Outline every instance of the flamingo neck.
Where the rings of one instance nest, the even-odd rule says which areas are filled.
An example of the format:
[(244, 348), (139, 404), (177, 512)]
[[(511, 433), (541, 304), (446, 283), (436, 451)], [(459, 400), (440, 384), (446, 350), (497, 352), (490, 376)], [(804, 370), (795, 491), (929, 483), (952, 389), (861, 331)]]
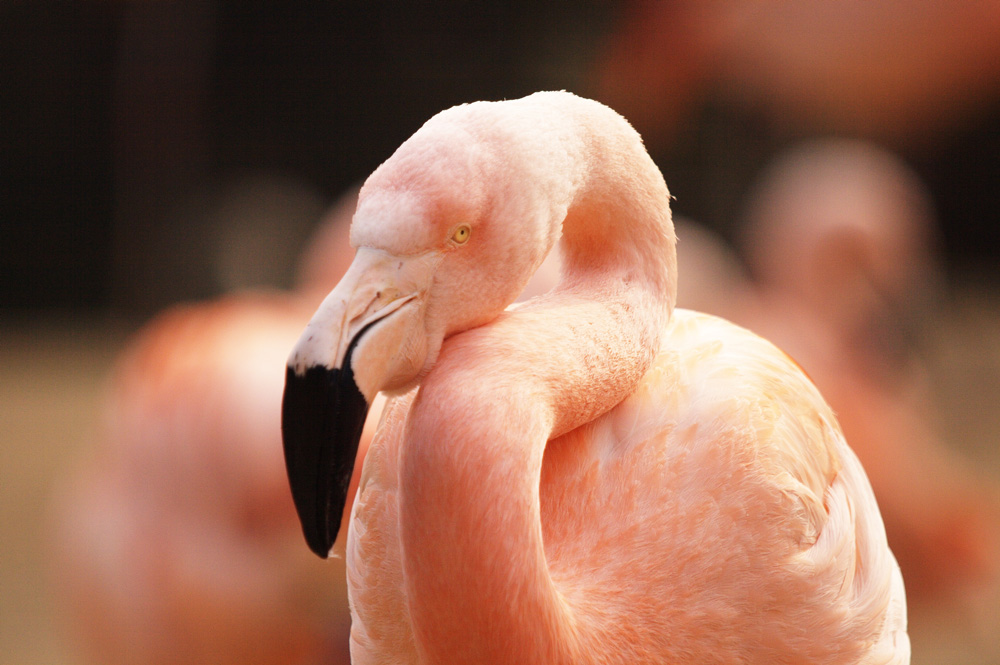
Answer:
[[(457, 387), (435, 386), (432, 391), (421, 390), (411, 411), (400, 463), (400, 531), (406, 590), (416, 643), (424, 663), (580, 663), (571, 617), (565, 612), (546, 565), (542, 541), (538, 482), (545, 442), (552, 424), (545, 413), (532, 409), (528, 395), (519, 391), (504, 398), (494, 411), (482, 403), (463, 415), (453, 402)], [(461, 418), (454, 428), (439, 424)], [(516, 433), (508, 425), (517, 422)], [(477, 397), (487, 397), (476, 388)]]
[[(674, 300), (675, 257), (666, 186), (631, 128), (614, 146), (598, 146), (576, 175), (563, 226), (564, 279), (554, 291), (494, 320), (445, 340), (437, 365), (425, 378), (411, 408), (402, 444), (400, 466), (400, 532), (407, 594), (416, 640), (426, 663), (586, 663), (575, 618), (549, 574), (542, 537), (539, 484), (546, 442), (607, 412), (632, 392), (651, 364)], [(640, 165), (624, 174), (609, 170), (623, 163)]]

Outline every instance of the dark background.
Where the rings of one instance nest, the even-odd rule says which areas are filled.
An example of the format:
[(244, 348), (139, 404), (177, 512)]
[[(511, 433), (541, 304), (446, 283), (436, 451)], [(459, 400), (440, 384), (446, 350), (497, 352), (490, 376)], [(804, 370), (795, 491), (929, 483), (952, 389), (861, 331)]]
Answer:
[[(63, 307), (110, 308), (143, 316), (175, 300), (203, 297), (249, 282), (288, 284), (293, 258), (324, 207), (367, 174), (426, 119), (443, 108), (466, 101), (520, 96), (541, 88), (563, 88), (602, 98), (593, 73), (626, 13), (615, 4), (599, 2), (361, 2), (102, 2), (38, 1), (0, 4), (0, 307), (11, 312)], [(803, 133), (717, 94), (702, 97), (670, 149), (651, 147), (677, 199), (676, 210), (729, 235), (738, 215), (740, 198), (756, 171), (777, 149)], [(945, 262), (951, 274), (995, 281), (1000, 229), (995, 197), (1000, 169), (999, 113), (995, 94), (972, 119), (952, 127), (931, 148), (903, 145), (900, 151), (927, 181), (938, 207)], [(219, 278), (220, 242), (236, 233), (258, 234), (274, 261), (245, 256), (239, 278)], [(287, 203), (273, 218), (241, 230), (238, 215), (277, 198)]]
[(208, 295), (217, 289), (210, 281), (186, 276), (184, 270), (202, 273), (207, 260), (198, 241), (211, 221), (177, 214), (195, 200), (208, 209), (230, 182), (256, 173), (291, 184), (328, 202), (364, 177), (427, 118), (450, 105), (478, 99), (521, 96), (556, 81), (539, 62), (539, 53), (555, 48), (551, 36), (558, 33), (579, 58), (590, 49), (606, 18), (598, 3), (501, 3), (293, 2), (22, 2), (0, 9), (2, 157), (2, 236), (0, 240), (0, 305), (6, 307), (109, 306), (147, 310), (177, 299)]

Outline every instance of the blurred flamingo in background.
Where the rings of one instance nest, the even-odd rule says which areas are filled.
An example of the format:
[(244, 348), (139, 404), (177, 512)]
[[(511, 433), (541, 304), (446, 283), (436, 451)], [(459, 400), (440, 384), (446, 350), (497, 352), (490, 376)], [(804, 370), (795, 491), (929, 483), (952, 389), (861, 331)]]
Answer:
[(596, 63), (590, 78), (598, 96), (630, 118), (655, 155), (684, 140), (706, 100), (721, 94), (730, 106), (751, 108), (770, 117), (773, 128), (799, 132), (823, 130), (882, 139), (895, 145), (926, 145), (945, 140), (954, 130), (980, 115), (997, 99), (1000, 74), (1000, 4), (973, 0), (912, 2), (907, 0), (831, 3), (820, 0), (780, 0), (764, 4), (682, 0), (667, 3), (636, 0), (623, 4), (619, 24)]
[[(209, 302), (176, 306), (161, 314), (139, 331), (119, 358), (110, 382), (102, 438), (92, 459), (77, 471), (57, 500), (56, 575), (65, 594), (67, 614), (87, 662), (106, 664), (130, 663), (297, 664), (346, 661), (349, 618), (343, 577), (304, 558), (281, 453), (280, 422), (281, 368), (308, 315), (344, 272), (353, 254), (347, 236), (356, 190), (331, 207), (302, 257), (295, 292), (241, 292)], [(365, 433), (359, 453), (363, 457), (372, 429)]]
[(311, 305), (282, 295), (259, 293), (227, 297), (215, 302), (175, 307), (157, 317), (138, 334), (119, 360), (111, 382), (103, 441), (93, 457), (57, 498), (59, 533), (56, 571), (83, 653), (93, 663), (179, 663), (286, 664), (346, 661), (346, 653), (336, 653), (350, 622), (340, 603), (345, 591), (293, 547), (299, 537), (281, 461), (279, 427), (281, 364)]
[(803, 366), (835, 409), (848, 440), (864, 464), (881, 507), (889, 540), (902, 568), (910, 597), (927, 600), (962, 594), (996, 582), (1000, 564), (1000, 503), (997, 488), (949, 449), (938, 436), (927, 369), (918, 352), (919, 333), (940, 318), (944, 279), (933, 255), (935, 236), (933, 211), (920, 181), (905, 164), (884, 150), (860, 141), (834, 139), (809, 142), (783, 156), (763, 175), (749, 200), (745, 232), (745, 250), (758, 292), (758, 306), (740, 321), (779, 344)]

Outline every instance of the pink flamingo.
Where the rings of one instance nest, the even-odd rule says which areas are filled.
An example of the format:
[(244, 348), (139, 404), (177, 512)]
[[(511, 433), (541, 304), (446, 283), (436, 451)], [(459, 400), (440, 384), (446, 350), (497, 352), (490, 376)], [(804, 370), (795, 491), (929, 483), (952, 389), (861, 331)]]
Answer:
[(108, 664), (176, 665), (190, 663), (257, 665), (298, 665), (347, 656), (346, 585), (321, 584), (325, 578), (294, 545), (298, 528), (279, 453), (281, 364), (316, 304), (279, 293), (244, 293), (209, 302), (176, 306), (159, 315), (138, 333), (118, 360), (106, 402), (106, 426), (94, 459), (75, 471), (56, 499), (55, 571), (68, 618), (85, 662)]
[[(289, 357), (283, 408), (285, 451), (294, 500), (310, 548), (325, 558), (337, 535), (361, 423), (376, 392), (393, 393), (368, 453), (351, 515), (346, 554), (352, 609), (351, 650), (354, 663), (610, 663), (713, 662), (908, 663), (909, 653), (903, 585), (867, 478), (821, 396), (797, 366), (770, 343), (719, 318), (675, 308), (675, 243), (666, 185), (635, 132), (615, 111), (567, 93), (539, 93), (520, 100), (459, 106), (433, 117), (370, 177), (362, 189), (350, 236), (358, 251), (349, 272), (321, 305)], [(564, 277), (552, 292), (506, 309), (560, 237)]]

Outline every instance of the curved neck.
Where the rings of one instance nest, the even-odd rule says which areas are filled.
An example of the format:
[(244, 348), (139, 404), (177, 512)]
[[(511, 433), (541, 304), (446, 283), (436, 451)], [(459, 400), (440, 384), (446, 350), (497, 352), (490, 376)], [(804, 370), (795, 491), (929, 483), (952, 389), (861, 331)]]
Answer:
[[(629, 395), (652, 363), (676, 299), (676, 243), (669, 205), (670, 194), (658, 168), (647, 153), (638, 134), (615, 112), (587, 100), (579, 100), (568, 136), (559, 137), (575, 167), (564, 220), (560, 220), (563, 278), (551, 295), (531, 302), (517, 311), (523, 318), (521, 327), (554, 337), (545, 349), (548, 354), (558, 353), (559, 363), (548, 366), (549, 375), (544, 394), (554, 414), (554, 436), (558, 436), (604, 413)], [(531, 372), (536, 362), (533, 358), (522, 371)]]
[[(580, 126), (574, 134), (584, 168), (575, 174), (563, 227), (564, 279), (554, 291), (502, 316), (489, 324), (457, 335), (445, 341), (438, 363), (422, 383), (409, 414), (400, 459), (400, 532), (410, 613), (422, 657), (429, 663), (587, 663), (581, 644), (587, 640), (549, 574), (542, 537), (539, 485), (546, 442), (603, 414), (631, 393), (651, 364), (674, 301), (675, 260), (666, 186), (631, 127), (609, 137)], [(622, 164), (634, 165), (621, 174)]]

